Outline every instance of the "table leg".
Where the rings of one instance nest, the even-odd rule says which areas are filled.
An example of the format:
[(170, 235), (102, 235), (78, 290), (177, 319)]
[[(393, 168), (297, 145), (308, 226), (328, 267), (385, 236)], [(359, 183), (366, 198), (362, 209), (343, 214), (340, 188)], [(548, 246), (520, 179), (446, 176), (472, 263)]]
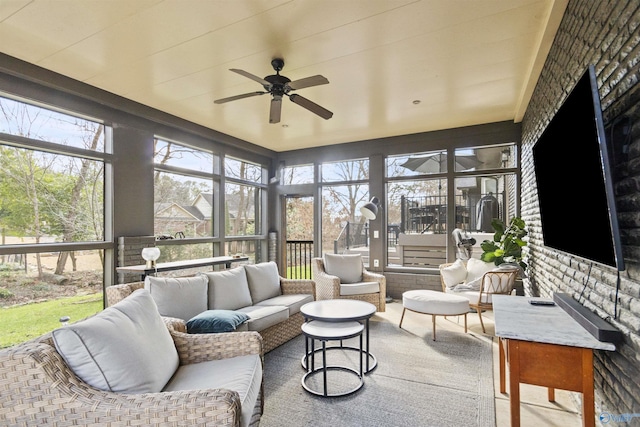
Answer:
[(583, 380), (582, 389), (582, 420), (583, 427), (593, 427), (595, 423), (594, 394), (593, 356), (593, 349), (582, 349), (582, 382)]
[(505, 380), (506, 368), (505, 370), (506, 359), (504, 345), (506, 345), (506, 340), (499, 338), (499, 364), (500, 386), (500, 393), (506, 393), (506, 378)]
[(509, 366), (509, 392), (511, 420), (511, 427), (520, 427), (520, 401), (519, 388), (520, 370), (519, 349), (518, 342), (513, 340), (508, 340)]
[(370, 352), (369, 341), (369, 320), (368, 317), (365, 321), (366, 341), (366, 371), (368, 374), (370, 366), (369, 356)]
[(551, 402), (555, 402), (555, 389), (551, 387), (549, 387), (548, 390), (548, 401)]

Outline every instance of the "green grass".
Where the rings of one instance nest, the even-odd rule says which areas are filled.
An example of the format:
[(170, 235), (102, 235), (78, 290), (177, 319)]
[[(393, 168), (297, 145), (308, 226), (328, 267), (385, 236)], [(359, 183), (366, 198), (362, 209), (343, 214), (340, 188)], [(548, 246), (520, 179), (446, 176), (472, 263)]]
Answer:
[(69, 316), (72, 323), (90, 316), (102, 310), (103, 306), (102, 293), (58, 299), (40, 303), (35, 303), (0, 309), (0, 323), (2, 331), (0, 338), (0, 348), (11, 346), (31, 339), (53, 330), (61, 326), (59, 319), (64, 316)]

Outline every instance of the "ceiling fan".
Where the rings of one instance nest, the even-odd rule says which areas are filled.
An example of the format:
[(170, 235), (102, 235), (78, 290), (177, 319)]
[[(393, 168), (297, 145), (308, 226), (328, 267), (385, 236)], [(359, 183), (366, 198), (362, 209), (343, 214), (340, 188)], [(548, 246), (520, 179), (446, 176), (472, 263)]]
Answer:
[(293, 81), (286, 77), (279, 74), (284, 66), (284, 59), (276, 58), (270, 62), (277, 74), (264, 77), (264, 79), (240, 69), (229, 69), (234, 72), (253, 80), (259, 83), (263, 86), (265, 91), (257, 91), (220, 99), (214, 101), (215, 104), (220, 104), (240, 99), (266, 94), (268, 93), (272, 95), (270, 110), (269, 122), (273, 124), (280, 122), (283, 96), (287, 96), (294, 103), (327, 120), (333, 116), (332, 112), (313, 102), (297, 94), (290, 94), (291, 91), (300, 89), (329, 83), (328, 79), (321, 75), (317, 75)]

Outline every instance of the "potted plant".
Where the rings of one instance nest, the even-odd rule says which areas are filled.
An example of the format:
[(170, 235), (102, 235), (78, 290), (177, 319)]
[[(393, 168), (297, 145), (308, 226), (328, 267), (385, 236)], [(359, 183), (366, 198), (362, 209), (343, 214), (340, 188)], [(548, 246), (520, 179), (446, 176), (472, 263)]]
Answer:
[(484, 240), (481, 244), (482, 251), (481, 260), (487, 262), (492, 262), (497, 266), (504, 264), (508, 264), (517, 265), (520, 269), (520, 275), (524, 276), (527, 265), (523, 260), (522, 248), (528, 244), (523, 238), (529, 234), (525, 228), (525, 222), (519, 217), (514, 217), (507, 228), (503, 221), (497, 218), (493, 219), (491, 225), (495, 231), (493, 240)]

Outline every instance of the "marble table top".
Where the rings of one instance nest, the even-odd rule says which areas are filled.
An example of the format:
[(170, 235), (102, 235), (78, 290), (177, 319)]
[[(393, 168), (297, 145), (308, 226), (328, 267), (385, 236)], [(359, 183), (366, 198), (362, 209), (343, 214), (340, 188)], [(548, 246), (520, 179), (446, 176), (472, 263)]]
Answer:
[(522, 296), (493, 295), (493, 305), (495, 328), (495, 335), (503, 338), (587, 348), (615, 351), (615, 344), (599, 341), (560, 307), (556, 305), (551, 306), (533, 305), (529, 303), (529, 299), (541, 299)]

